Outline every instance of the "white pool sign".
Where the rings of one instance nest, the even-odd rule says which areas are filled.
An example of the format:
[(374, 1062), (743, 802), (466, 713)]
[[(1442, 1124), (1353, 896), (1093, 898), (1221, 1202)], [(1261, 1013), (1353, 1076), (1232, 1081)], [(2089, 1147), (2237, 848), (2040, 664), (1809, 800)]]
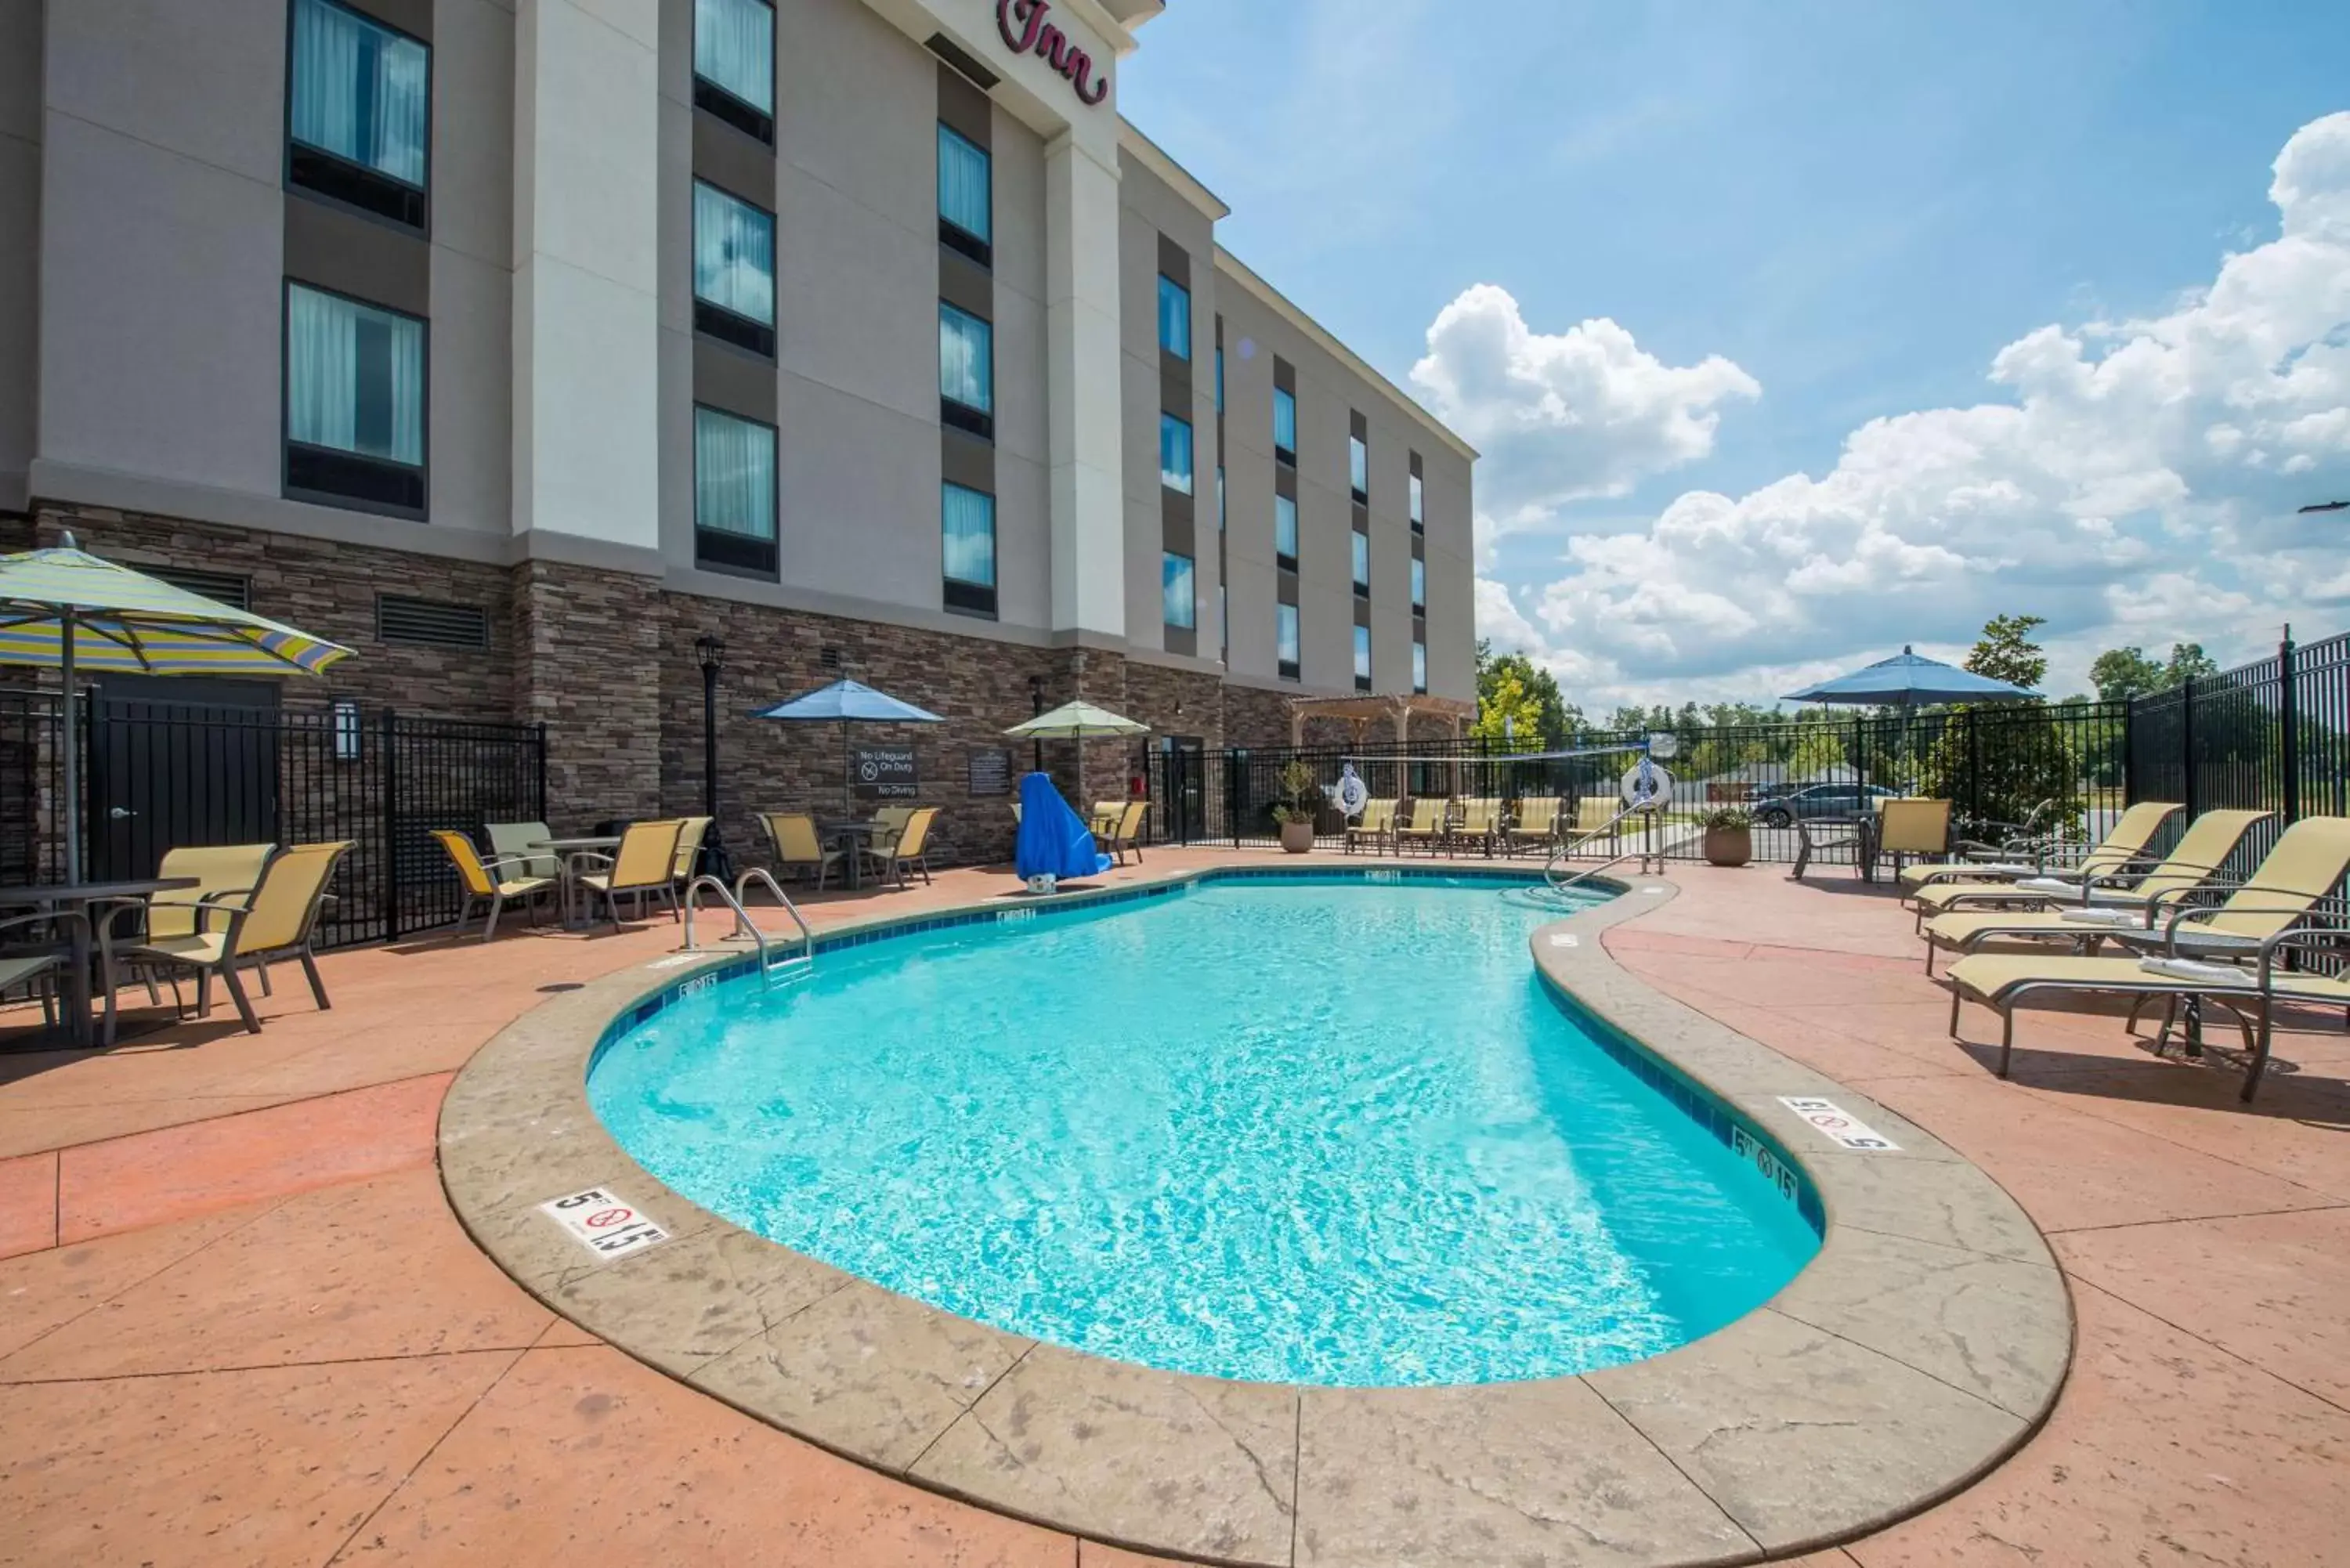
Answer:
[(670, 1239), (667, 1231), (640, 1210), (601, 1188), (588, 1189), (541, 1204), (539, 1209), (602, 1262), (650, 1248)]
[(1899, 1152), (1899, 1147), (1846, 1112), (1832, 1100), (1811, 1096), (1779, 1096), (1781, 1103), (1823, 1136), (1847, 1149), (1864, 1152)]

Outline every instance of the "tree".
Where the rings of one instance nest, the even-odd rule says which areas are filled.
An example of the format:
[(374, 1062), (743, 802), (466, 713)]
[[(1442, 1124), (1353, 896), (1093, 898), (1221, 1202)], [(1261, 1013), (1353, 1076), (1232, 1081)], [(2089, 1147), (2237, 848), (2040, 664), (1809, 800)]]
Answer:
[(1505, 741), (1533, 750), (1543, 736), (1541, 705), (1514, 670), (1499, 670), (1490, 682), (1482, 681), (1478, 714), (1470, 732), (1473, 738), (1489, 741)]
[(2166, 666), (2147, 657), (2140, 648), (2131, 647), (2111, 649), (2100, 654), (2091, 666), (2090, 677), (2100, 700), (2110, 702), (2125, 701), (2160, 690), (2170, 683)]
[(2174, 644), (2166, 674), (2168, 686), (2181, 684), (2189, 680), (2199, 680), (2218, 675), (2219, 668), (2214, 660), (2208, 656), (2199, 642)]
[(2041, 645), (2032, 639), (2032, 634), (2046, 623), (2044, 617), (2026, 616), (1996, 616), (1985, 624), (1981, 635), (1965, 661), (1965, 668), (1974, 673), (2029, 690), (2036, 690), (2046, 674), (2049, 661)]
[[(1555, 677), (1523, 653), (1495, 654), (1489, 639), (1480, 639), (1475, 648), (1480, 704), (1477, 733), (1485, 734), (1484, 722), (1499, 684), (1505, 677), (1515, 678), (1524, 701), (1531, 705), (1531, 718), (1513, 708), (1508, 710), (1515, 718), (1515, 738), (1527, 742), (1562, 741), (1583, 726), (1581, 711), (1565, 701)], [(1503, 732), (1498, 717), (1490, 733), (1498, 738)]]
[[(1924, 760), (1924, 786), (1929, 793), (1955, 800), (1975, 836), (1988, 836), (1992, 824), (2021, 824), (2042, 803), (2054, 803), (2055, 822), (2075, 824), (2082, 805), (2082, 763), (2072, 735), (2045, 704), (2036, 699), (1967, 705), (1953, 709)], [(2049, 659), (2032, 634), (2046, 621), (2037, 616), (1997, 616), (1988, 621), (1965, 666), (1973, 672), (2031, 690), (2045, 678)]]

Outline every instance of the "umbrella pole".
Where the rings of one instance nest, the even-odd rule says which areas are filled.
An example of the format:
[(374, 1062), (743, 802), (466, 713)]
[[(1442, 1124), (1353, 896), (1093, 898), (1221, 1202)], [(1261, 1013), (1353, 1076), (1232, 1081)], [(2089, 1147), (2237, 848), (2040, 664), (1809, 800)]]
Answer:
[(848, 819), (851, 810), (851, 793), (849, 732), (847, 721), (843, 720), (840, 726), (843, 774), (843, 794), (842, 817), (844, 821)]
[(69, 886), (81, 880), (80, 828), (80, 784), (78, 716), (76, 694), (75, 624), (70, 613), (63, 618), (63, 649), (61, 664), (64, 691), (62, 717), (65, 864), (65, 880)]

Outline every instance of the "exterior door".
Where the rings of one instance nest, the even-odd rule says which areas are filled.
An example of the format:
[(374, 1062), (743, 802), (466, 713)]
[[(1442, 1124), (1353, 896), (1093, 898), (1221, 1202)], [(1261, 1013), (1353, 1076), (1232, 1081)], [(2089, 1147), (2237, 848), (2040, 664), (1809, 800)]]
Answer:
[(153, 876), (164, 853), (174, 846), (270, 842), (277, 838), (280, 751), (278, 685), (276, 681), (122, 675), (103, 678), (92, 701), (88, 753), (90, 864), (99, 878)]

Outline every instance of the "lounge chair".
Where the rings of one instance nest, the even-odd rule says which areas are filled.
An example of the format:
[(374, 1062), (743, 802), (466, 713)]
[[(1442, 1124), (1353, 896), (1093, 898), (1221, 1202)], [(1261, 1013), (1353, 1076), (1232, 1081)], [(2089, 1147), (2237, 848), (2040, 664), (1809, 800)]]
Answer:
[(2051, 865), (2049, 857), (2003, 862), (1966, 862), (1907, 867), (1899, 874), (1903, 888), (1918, 908), (1920, 923), (1929, 914), (1962, 909), (2019, 905), (2030, 907), (2045, 899), (2045, 892), (2019, 892), (2016, 885), (2026, 880), (2067, 883), (2076, 887), (2092, 880), (2126, 877), (2132, 869), (2151, 870), (2156, 862), (2145, 854), (2153, 838), (2181, 808), (2172, 803), (2141, 803), (2127, 808), (2103, 840), (2084, 851), (2070, 867)]
[(1112, 854), (1118, 863), (1122, 865), (1127, 852), (1131, 849), (1139, 865), (1141, 860), (1139, 838), (1147, 815), (1148, 801), (1135, 800), (1124, 804), (1108, 833), (1096, 832), (1097, 842), (1104, 852)]
[(562, 877), (562, 864), (555, 852), (537, 847), (554, 839), (555, 834), (545, 822), (485, 823), (484, 827), (493, 862), (519, 862), (514, 868), (519, 876), (556, 878)]
[(926, 863), (926, 845), (930, 829), (939, 808), (916, 809), (909, 818), (895, 843), (879, 849), (868, 848), (861, 851), (874, 864), (879, 874), (894, 879), (901, 889), (908, 886), (906, 873), (910, 867), (920, 870), (926, 884), (932, 880)]
[(353, 841), (293, 846), (269, 860), (249, 895), (224, 895), (203, 905), (197, 915), (198, 929), (188, 935), (147, 940), (127, 950), (129, 958), (185, 966), (198, 971), (198, 1015), (209, 1012), (211, 978), (219, 974), (248, 1030), (258, 1033), (262, 1026), (239, 980), (239, 969), (275, 957), (293, 957), (301, 963), (319, 1009), (331, 1006), (316, 965), (313, 942), (317, 919), (328, 897), (328, 888), (335, 869)]
[(1461, 807), (1461, 816), (1451, 836), (1455, 841), (1474, 845), (1489, 857), (1501, 832), (1503, 816), (1502, 802), (1490, 796), (1462, 800)]
[[(15, 951), (0, 952), (0, 995), (24, 986), (41, 1005), (44, 1025), (54, 1026), (57, 1016), (57, 978), (69, 961), (72, 950), (60, 936), (63, 928), (85, 921), (88, 918), (78, 909), (65, 909), (14, 916), (0, 920), (0, 932), (22, 928), (45, 929), (47, 939), (30, 941)], [(105, 1026), (100, 1044), (110, 1045), (114, 1043), (114, 1002), (109, 986), (105, 1011)]]
[(1390, 846), (1399, 801), (1392, 799), (1367, 801), (1359, 817), (1347, 824), (1345, 839), (1346, 853), (1353, 854), (1358, 843), (1367, 844), (1375, 855)]
[(556, 877), (529, 875), (527, 857), (483, 862), (474, 846), (464, 835), (448, 830), (434, 830), (432, 835), (451, 857), (465, 894), (465, 903), (456, 923), (460, 930), (479, 907), (486, 906), (487, 916), (481, 940), (485, 942), (492, 939), (499, 918), (508, 902), (522, 902), (536, 919), (536, 902), (539, 898), (560, 888)]
[[(163, 854), (157, 873), (161, 878), (194, 877), (195, 887), (156, 893), (145, 901), (143, 919), (146, 942), (197, 935), (202, 907), (210, 900), (247, 895), (256, 887), (276, 845), (262, 844), (173, 847)], [(151, 1002), (160, 1002), (154, 981), (155, 963), (127, 959), (126, 966), (141, 973)], [(269, 984), (265, 966), (257, 966), (266, 995)], [(123, 911), (115, 909), (106, 919), (110, 930), (112, 919)]]
[(1505, 831), (1505, 846), (1513, 854), (1522, 845), (1545, 854), (1555, 846), (1559, 837), (1560, 801), (1555, 797), (1521, 799), (1515, 815)]
[[(2338, 898), (2265, 906), (2231, 900), (2226, 907), (2181, 910), (2160, 935), (2158, 950), (2127, 957), (2033, 954), (1977, 954), (1958, 961), (1949, 974), (1952, 993), (1950, 1029), (1956, 1039), (1962, 1003), (1970, 999), (1993, 1008), (2003, 1020), (1998, 1076), (2010, 1075), (2016, 1010), (2028, 1003), (2085, 993), (2110, 993), (2134, 996), (2131, 1026), (2147, 1000), (2161, 999), (2170, 1003), (2158, 1051), (2180, 1009), (2215, 999), (2236, 1013), (2249, 1047), (2241, 1100), (2252, 1099), (2269, 1059), (2276, 1002), (2350, 1007), (2350, 979), (2279, 968), (2278, 958), (2297, 950), (2324, 949), (2339, 955), (2349, 934), (2339, 929), (2350, 908)], [(2236, 962), (2215, 962), (2192, 956), (2203, 948), (2188, 934), (2199, 926), (2219, 925), (2237, 936), (2254, 922), (2284, 921), (2280, 929), (2233, 953)], [(2326, 919), (2332, 929), (2308, 929), (2303, 922)], [(2189, 1049), (2196, 1049), (2197, 1034), (2189, 1033)]]
[(1419, 797), (1412, 799), (1409, 815), (1393, 830), (1398, 853), (1412, 844), (1423, 845), (1432, 854), (1440, 847), (1448, 832), (1450, 800), (1437, 797)]
[(2116, 917), (2137, 911), (2140, 929), (2161, 913), (2190, 901), (2200, 891), (2221, 888), (2224, 867), (2249, 830), (2272, 814), (2251, 811), (2217, 811), (2205, 814), (2191, 826), (2171, 856), (2141, 875), (2128, 872), (2102, 875), (2075, 886), (2059, 881), (2030, 879), (2016, 885), (2017, 891), (2037, 900), (2039, 910), (1955, 911), (1923, 919), (1919, 932), (1927, 942), (1926, 972), (1931, 976), (1937, 946), (1970, 952), (1991, 940), (2061, 940), (2090, 947), (2114, 926), (2106, 916), (2105, 924), (2093, 926), (2087, 911), (2101, 909)]
[(697, 872), (703, 841), (713, 818), (707, 816), (690, 816), (683, 819), (673, 864), (672, 879), (681, 886), (689, 883)]
[(1604, 834), (1612, 843), (1622, 832), (1626, 808), (1617, 797), (1609, 795), (1578, 797), (1573, 831), (1577, 846)]
[(1949, 800), (1917, 797), (1880, 798), (1877, 809), (1877, 855), (1892, 858), (1898, 877), (1905, 856), (1944, 857), (1950, 852), (1950, 827), (1952, 803)]
[(674, 919), (681, 919), (674, 878), (678, 847), (685, 827), (684, 819), (661, 819), (630, 824), (612, 856), (586, 853), (577, 857), (580, 861), (602, 863), (606, 869), (577, 875), (576, 884), (601, 899), (616, 930), (620, 926), (619, 901), (624, 896), (633, 898), (639, 919), (648, 896), (668, 904)]
[(822, 891), (834, 867), (847, 858), (847, 851), (827, 847), (821, 837), (814, 816), (805, 813), (763, 814), (760, 819), (766, 833), (777, 870), (785, 874), (815, 872), (818, 892)]
[(886, 806), (878, 808), (868, 827), (867, 846), (879, 851), (895, 843), (916, 808), (911, 806)]

